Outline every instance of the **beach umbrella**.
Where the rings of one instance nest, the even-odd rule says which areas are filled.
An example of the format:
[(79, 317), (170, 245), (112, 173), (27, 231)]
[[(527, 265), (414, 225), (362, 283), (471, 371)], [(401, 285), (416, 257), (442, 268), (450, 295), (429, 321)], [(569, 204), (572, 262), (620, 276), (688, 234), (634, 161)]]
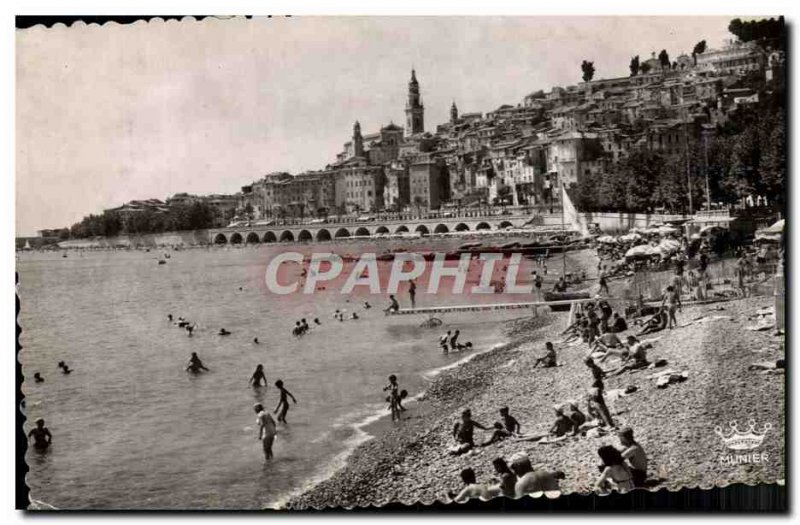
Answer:
[(681, 230), (672, 226), (664, 225), (658, 227), (658, 233), (663, 234), (670, 234), (679, 233), (680, 231)]
[(623, 242), (634, 242), (642, 239), (642, 237), (639, 233), (633, 232), (627, 234), (620, 237), (619, 240)]
[(659, 254), (660, 252), (651, 246), (646, 244), (633, 247), (628, 250), (625, 255), (626, 258), (648, 257), (650, 256)]
[(598, 238), (597, 241), (598, 242), (606, 244), (611, 244), (616, 243), (616, 239), (613, 236), (607, 235)]
[(677, 240), (669, 239), (664, 239), (658, 244), (656, 248), (657, 252), (663, 255), (667, 256), (678, 252), (680, 248), (680, 244)]
[(765, 234), (781, 234), (784, 230), (785, 221), (786, 220), (782, 219), (768, 227), (759, 231)]

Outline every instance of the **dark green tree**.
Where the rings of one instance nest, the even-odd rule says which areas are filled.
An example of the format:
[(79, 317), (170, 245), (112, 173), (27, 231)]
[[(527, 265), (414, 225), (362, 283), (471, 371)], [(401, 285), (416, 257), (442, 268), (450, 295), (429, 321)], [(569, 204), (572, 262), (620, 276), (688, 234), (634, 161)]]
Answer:
[(584, 82), (590, 82), (595, 74), (595, 68), (592, 62), (584, 60), (581, 65), (582, 74), (582, 78)]

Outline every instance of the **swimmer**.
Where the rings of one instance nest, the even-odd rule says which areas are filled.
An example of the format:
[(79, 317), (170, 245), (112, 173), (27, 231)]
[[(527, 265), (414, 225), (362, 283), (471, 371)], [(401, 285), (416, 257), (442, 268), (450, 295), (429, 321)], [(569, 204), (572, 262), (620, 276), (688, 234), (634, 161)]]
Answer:
[(260, 344), (257, 336), (253, 339), (253, 343), (256, 344)]
[(371, 307), (370, 303), (366, 301), (364, 303), (364, 309), (370, 309)]
[(218, 335), (223, 336), (231, 335), (231, 332), (227, 331), (225, 328), (221, 328), (219, 332), (218, 331)]
[(321, 325), (320, 319), (316, 318), (315, 317), (314, 322), (317, 325)]
[(44, 382), (44, 380), (39, 372), (35, 372), (33, 376), (36, 383), (40, 383)]
[(262, 364), (258, 364), (255, 370), (248, 383), (250, 385), (251, 383), (254, 388), (262, 387), (262, 379), (265, 387), (268, 385), (267, 379), (264, 373)]
[(295, 326), (292, 331), (292, 335), (294, 336), (298, 336), (302, 335), (302, 331), (300, 322), (298, 321), (297, 321)]
[(63, 374), (70, 374), (73, 370), (69, 368), (69, 367), (66, 363), (60, 362), (63, 363), (63, 366), (61, 366)]
[(40, 418), (36, 420), (36, 427), (31, 430), (28, 434), (28, 442), (32, 437), (34, 441), (34, 449), (38, 452), (45, 452), (52, 443), (52, 435), (49, 430), (45, 427), (45, 423), (44, 419)]
[(358, 320), (359, 318), (358, 314), (355, 312), (353, 312), (351, 316), (351, 319), (354, 320)]
[(280, 408), (280, 413), (278, 416), (278, 421), (287, 424), (286, 415), (289, 409), (288, 397), (291, 397), (292, 401), (297, 404), (295, 397), (290, 392), (284, 388), (282, 380), (277, 380), (274, 385), (280, 390), (280, 399), (274, 413), (278, 413)]
[(189, 337), (191, 337), (193, 334), (193, 330), (195, 329), (196, 325), (196, 323), (192, 325), (187, 325), (185, 328), (187, 332)]
[(169, 322), (173, 322), (173, 317), (171, 313), (167, 316)]
[(185, 370), (194, 373), (198, 373), (201, 371), (210, 371), (204, 365), (198, 356), (196, 352), (192, 352), (189, 362)]

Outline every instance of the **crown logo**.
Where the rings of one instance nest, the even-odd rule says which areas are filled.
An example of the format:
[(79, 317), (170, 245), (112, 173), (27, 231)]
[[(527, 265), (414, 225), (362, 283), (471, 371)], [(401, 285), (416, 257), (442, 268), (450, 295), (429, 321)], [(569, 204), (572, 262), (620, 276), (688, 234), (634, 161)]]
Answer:
[(730, 432), (726, 435), (720, 426), (715, 426), (715, 432), (729, 449), (736, 450), (750, 450), (756, 448), (761, 445), (767, 433), (772, 427), (771, 423), (766, 423), (763, 427), (763, 432), (756, 432), (756, 425), (755, 421), (751, 419), (748, 423), (748, 427), (747, 431), (739, 431), (736, 420), (729, 422)]

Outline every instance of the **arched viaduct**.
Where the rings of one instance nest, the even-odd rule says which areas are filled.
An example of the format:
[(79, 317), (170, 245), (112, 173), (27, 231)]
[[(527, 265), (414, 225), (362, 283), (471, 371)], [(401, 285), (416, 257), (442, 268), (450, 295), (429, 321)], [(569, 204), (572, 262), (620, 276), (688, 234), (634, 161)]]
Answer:
[(262, 226), (221, 228), (209, 230), (209, 242), (215, 244), (245, 244), (295, 242), (322, 242), (345, 238), (360, 237), (371, 237), (406, 233), (428, 235), (487, 230), (501, 230), (521, 227), (531, 220), (532, 215), (501, 216), (466, 218), (442, 218), (372, 222), (324, 223)]

